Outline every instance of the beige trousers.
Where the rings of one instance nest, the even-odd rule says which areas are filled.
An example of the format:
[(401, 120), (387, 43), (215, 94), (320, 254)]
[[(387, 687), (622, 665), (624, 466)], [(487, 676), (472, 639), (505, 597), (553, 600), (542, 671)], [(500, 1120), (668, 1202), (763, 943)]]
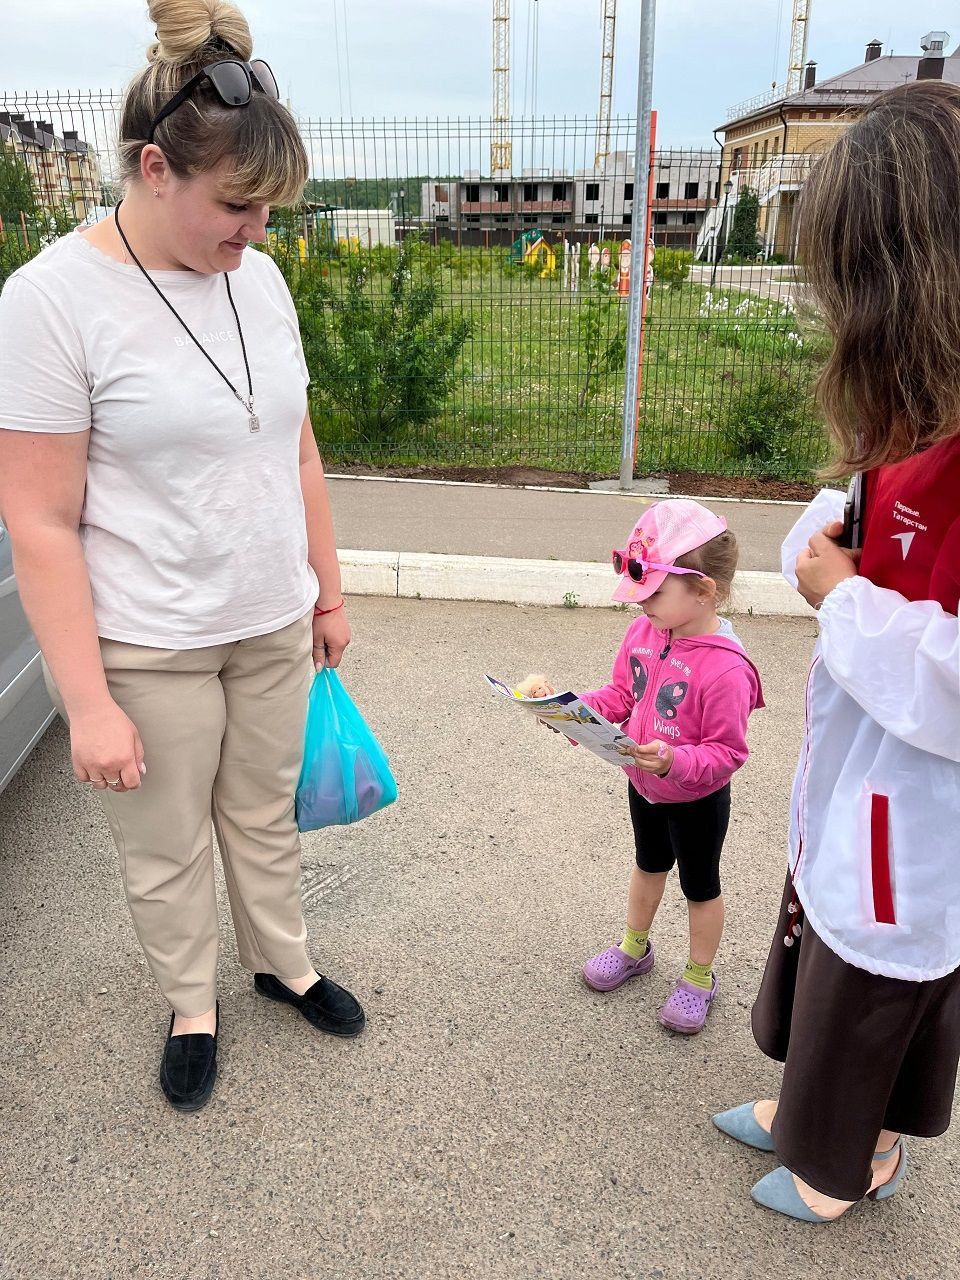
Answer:
[[(154, 976), (173, 1009), (184, 1017), (199, 1016), (213, 1007), (216, 997), (218, 926), (211, 821), (217, 834), (241, 964), (250, 971), (266, 971), (283, 978), (301, 977), (310, 970), (300, 895), (300, 847), (293, 800), (301, 765), (308, 693), (312, 672), (312, 613), (274, 633), (200, 649), (165, 650), (100, 639), (109, 691), (140, 731), (147, 771), (140, 789), (127, 793), (99, 792), (119, 853), (124, 886), (136, 933)], [(63, 712), (62, 704), (47, 672), (48, 689)]]

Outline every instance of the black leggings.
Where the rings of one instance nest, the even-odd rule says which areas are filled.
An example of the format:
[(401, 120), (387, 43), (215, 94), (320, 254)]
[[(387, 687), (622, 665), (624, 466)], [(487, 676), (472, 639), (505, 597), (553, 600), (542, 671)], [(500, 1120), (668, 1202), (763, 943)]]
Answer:
[(701, 902), (713, 900), (721, 895), (719, 863), (730, 815), (730, 783), (698, 800), (675, 803), (651, 803), (641, 796), (631, 784), (628, 789), (630, 809), (635, 834), (637, 867), (642, 871), (653, 874), (668, 872), (677, 864), (682, 892), (688, 901)]

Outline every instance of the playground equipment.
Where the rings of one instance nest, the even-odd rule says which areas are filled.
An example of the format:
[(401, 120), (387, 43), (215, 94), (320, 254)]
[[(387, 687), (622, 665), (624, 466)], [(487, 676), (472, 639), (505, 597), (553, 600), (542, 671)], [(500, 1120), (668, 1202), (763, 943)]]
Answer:
[(628, 297), (629, 293), (632, 251), (632, 241), (627, 237), (621, 243), (618, 262), (618, 276), (616, 282), (616, 291), (621, 298)]
[(557, 267), (557, 251), (541, 237), (527, 248), (524, 255), (524, 260), (529, 264), (539, 263), (541, 268), (539, 272), (540, 278), (551, 278), (556, 275)]
[(539, 278), (553, 278), (557, 273), (557, 250), (547, 242), (542, 232), (531, 230), (522, 234), (512, 245), (509, 256), (510, 261), (516, 264), (523, 263), (530, 266), (540, 266)]
[(564, 240), (563, 273), (562, 285), (569, 291), (574, 293), (578, 292), (581, 268), (581, 245)]
[[(620, 246), (618, 266), (618, 275), (614, 285), (621, 299), (629, 296), (632, 255), (632, 241), (628, 238), (622, 241)], [(645, 267), (645, 295), (648, 300), (654, 277), (653, 265), (655, 250), (654, 241), (652, 237), (648, 239)]]
[[(297, 250), (300, 263), (306, 263), (307, 257), (307, 246), (305, 238), (301, 235), (296, 237)], [(276, 253), (279, 242), (279, 238), (277, 230), (270, 229), (267, 233), (267, 242), (272, 253)], [(284, 234), (284, 240), (288, 241), (292, 238)]]

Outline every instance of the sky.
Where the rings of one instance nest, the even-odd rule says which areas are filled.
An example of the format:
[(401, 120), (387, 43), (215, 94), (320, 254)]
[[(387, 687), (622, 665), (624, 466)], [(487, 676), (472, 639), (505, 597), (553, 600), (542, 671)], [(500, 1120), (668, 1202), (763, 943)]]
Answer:
[[(491, 107), (491, 0), (248, 0), (242, 6), (254, 33), (257, 53), (271, 63), (296, 113), (309, 117), (489, 117)], [(711, 130), (725, 120), (729, 106), (766, 90), (785, 75), (792, 0), (659, 0), (657, 20), (654, 98), (659, 116), (660, 146), (713, 145)], [(21, 89), (118, 89), (139, 65), (152, 33), (145, 6), (134, 0), (0, 0), (3, 16), (0, 50), (0, 92)], [(600, 0), (513, 0), (512, 114), (528, 114), (535, 103), (527, 36), (537, 9), (536, 115), (596, 115), (600, 67)], [(929, 30), (949, 29), (951, 51), (960, 41), (960, 20), (950, 29), (950, 5), (944, 0), (920, 0), (915, 9), (901, 0), (810, 0), (808, 57), (817, 61), (820, 80), (863, 62), (865, 45), (876, 37), (888, 52), (919, 55), (919, 38)], [(629, 115), (635, 111), (640, 0), (618, 0), (614, 112)]]

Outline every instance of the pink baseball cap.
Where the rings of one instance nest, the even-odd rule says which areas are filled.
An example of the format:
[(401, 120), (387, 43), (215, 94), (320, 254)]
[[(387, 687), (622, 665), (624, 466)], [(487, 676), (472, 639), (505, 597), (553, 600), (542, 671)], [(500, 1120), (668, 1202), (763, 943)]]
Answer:
[[(613, 598), (617, 602), (639, 603), (654, 594), (664, 582), (677, 558), (707, 543), (727, 530), (727, 522), (694, 500), (677, 498), (661, 501), (646, 510), (634, 526), (625, 549), (613, 553), (615, 562), (619, 556), (623, 567)], [(642, 578), (637, 582), (628, 575), (625, 562), (630, 559), (641, 561)]]

